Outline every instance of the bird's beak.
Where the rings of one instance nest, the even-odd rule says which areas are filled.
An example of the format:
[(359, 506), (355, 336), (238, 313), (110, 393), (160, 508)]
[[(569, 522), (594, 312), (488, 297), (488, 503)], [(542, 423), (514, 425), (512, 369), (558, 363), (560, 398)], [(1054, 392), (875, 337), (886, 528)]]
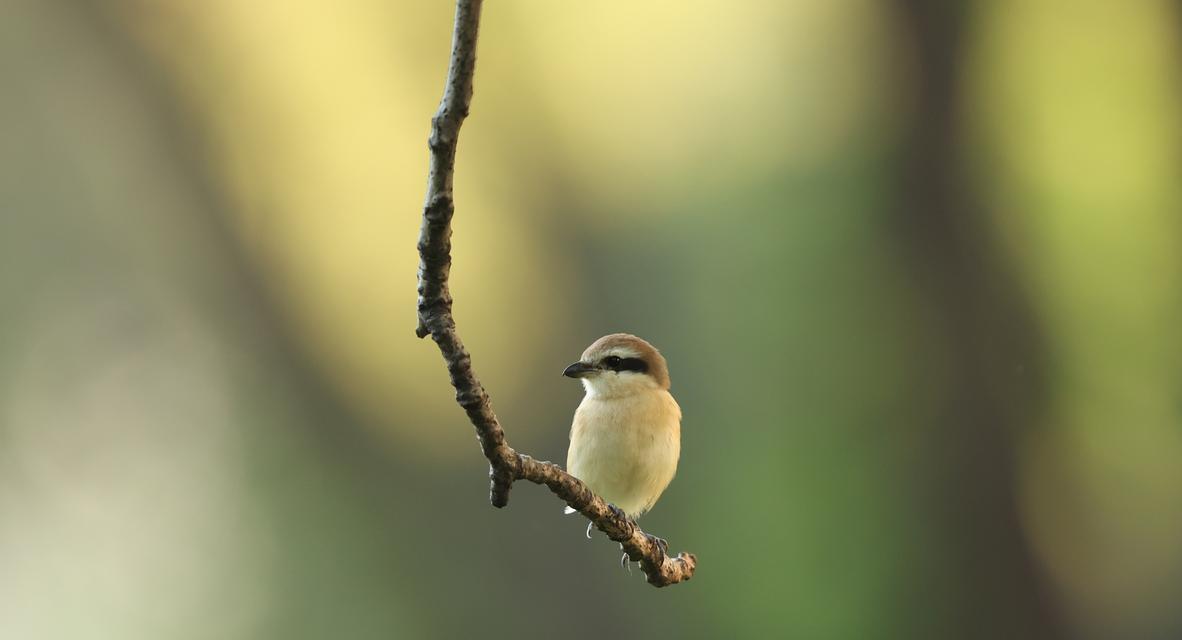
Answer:
[(563, 376), (574, 378), (583, 378), (599, 370), (593, 365), (579, 361), (570, 365), (563, 371)]

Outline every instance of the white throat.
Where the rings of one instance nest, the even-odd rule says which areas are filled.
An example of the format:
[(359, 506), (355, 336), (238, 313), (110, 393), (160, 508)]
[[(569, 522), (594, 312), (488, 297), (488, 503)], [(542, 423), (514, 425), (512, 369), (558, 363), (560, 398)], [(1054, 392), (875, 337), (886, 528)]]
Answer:
[(608, 371), (581, 379), (588, 397), (597, 398), (613, 398), (624, 397), (659, 389), (655, 380), (649, 375), (631, 372), (614, 372)]

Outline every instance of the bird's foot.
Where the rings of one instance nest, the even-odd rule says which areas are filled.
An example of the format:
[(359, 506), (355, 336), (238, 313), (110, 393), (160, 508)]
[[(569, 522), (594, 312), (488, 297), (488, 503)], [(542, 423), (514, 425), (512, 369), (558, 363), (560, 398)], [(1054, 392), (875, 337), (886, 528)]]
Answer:
[(629, 533), (626, 534), (631, 536), (631, 532), (636, 529), (637, 525), (635, 520), (630, 515), (620, 508), (608, 502), (608, 507), (612, 514), (624, 523), (625, 530)]
[(649, 539), (660, 548), (665, 555), (668, 555), (668, 551), (669, 545), (667, 540), (655, 536), (649, 535)]

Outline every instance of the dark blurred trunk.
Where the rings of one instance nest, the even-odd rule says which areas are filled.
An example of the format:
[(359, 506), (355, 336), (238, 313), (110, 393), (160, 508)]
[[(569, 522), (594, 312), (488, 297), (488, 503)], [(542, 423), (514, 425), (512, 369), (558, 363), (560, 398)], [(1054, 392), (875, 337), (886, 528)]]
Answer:
[(931, 376), (937, 420), (923, 428), (926, 447), (917, 459), (919, 482), (928, 489), (929, 509), (946, 561), (923, 590), (940, 603), (933, 607), (933, 636), (953, 638), (1059, 638), (1065, 635), (1049, 586), (1040, 574), (1020, 521), (1016, 480), (1015, 442), (1031, 425), (1043, 389), (1038, 378), (1040, 356), (1035, 321), (1017, 282), (1008, 275), (992, 240), (989, 224), (962, 170), (963, 132), (958, 120), (966, 26), (970, 24), (971, 3), (946, 0), (896, 0), (912, 57), (915, 104), (900, 157), (900, 186), (895, 221), (911, 277), (925, 304), (926, 373)]

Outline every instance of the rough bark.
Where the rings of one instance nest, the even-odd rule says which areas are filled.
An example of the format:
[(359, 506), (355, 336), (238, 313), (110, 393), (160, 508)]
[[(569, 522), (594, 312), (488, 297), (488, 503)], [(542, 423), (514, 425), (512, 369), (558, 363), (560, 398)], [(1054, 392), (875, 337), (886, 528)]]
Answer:
[(471, 359), (458, 334), (452, 312), (452, 299), (448, 285), (451, 263), (451, 221), (454, 213), (453, 178), (459, 130), (468, 113), (473, 91), (476, 46), (482, 0), (458, 0), (450, 63), (443, 98), (431, 125), (428, 185), (418, 246), (420, 257), (418, 276), (418, 326), (415, 333), (421, 338), (430, 335), (441, 351), (458, 401), (475, 427), (483, 453), (490, 463), (490, 500), (497, 508), (507, 506), (511, 485), (520, 478), (545, 486), (622, 547), (632, 561), (637, 561), (651, 585), (662, 587), (690, 579), (696, 567), (696, 557), (688, 552), (669, 557), (666, 542), (642, 531), (633, 520), (592, 492), (585, 484), (553, 463), (538, 461), (509, 447), (486, 392), (473, 370)]

